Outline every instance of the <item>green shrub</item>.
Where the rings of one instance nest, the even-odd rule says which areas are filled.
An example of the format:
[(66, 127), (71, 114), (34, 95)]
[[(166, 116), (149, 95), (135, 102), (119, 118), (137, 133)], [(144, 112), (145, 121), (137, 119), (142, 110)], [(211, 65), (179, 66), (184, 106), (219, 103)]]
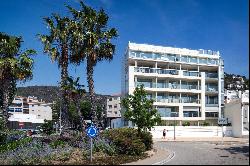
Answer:
[(94, 146), (94, 151), (97, 152), (103, 152), (111, 156), (115, 155), (116, 153), (116, 146), (113, 144), (111, 143), (110, 145), (107, 141), (103, 140), (97, 140), (99, 141), (95, 141)]
[(51, 135), (53, 132), (53, 122), (51, 120), (47, 120), (45, 119), (43, 124), (41, 126), (43, 134), (44, 133), (48, 135)]
[(53, 148), (54, 149), (60, 147), (64, 147), (65, 146), (65, 142), (61, 140), (56, 140), (54, 141), (50, 143), (49, 142), (49, 146)]
[[(138, 136), (138, 132), (136, 129), (128, 128), (120, 128), (118, 129), (113, 129), (105, 131), (102, 133), (104, 137), (111, 141), (116, 147), (116, 149), (118, 154), (137, 155), (141, 155), (142, 153), (146, 151), (146, 147), (142, 139)], [(149, 139), (151, 137), (146, 134), (142, 136), (146, 138), (147, 139)], [(144, 142), (151, 142), (148, 140)]]
[(18, 140), (2, 145), (0, 145), (0, 153), (3, 152), (16, 149), (17, 147), (22, 146), (32, 141), (32, 138), (31, 137), (27, 137), (20, 140)]
[(140, 137), (145, 145), (146, 149), (147, 150), (151, 150), (153, 147), (153, 143), (152, 134), (149, 132), (142, 132), (140, 136)]
[(203, 126), (209, 126), (210, 124), (209, 123), (205, 121), (203, 124)]
[(0, 131), (0, 142), (1, 144), (5, 143), (7, 137), (7, 133), (6, 133), (2, 131)]
[(182, 126), (190, 126), (190, 122), (186, 121), (187, 122), (183, 122)]

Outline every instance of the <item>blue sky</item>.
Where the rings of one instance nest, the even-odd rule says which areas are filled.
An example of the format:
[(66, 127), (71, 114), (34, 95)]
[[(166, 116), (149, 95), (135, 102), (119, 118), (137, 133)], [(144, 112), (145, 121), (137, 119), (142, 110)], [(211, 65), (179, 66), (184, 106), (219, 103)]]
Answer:
[[(96, 9), (104, 8), (110, 18), (109, 26), (117, 28), (119, 32), (119, 36), (114, 42), (117, 46), (113, 61), (109, 62), (102, 62), (97, 65), (94, 72), (95, 92), (103, 94), (113, 94), (120, 93), (121, 87), (121, 64), (123, 55), (128, 42), (144, 43), (156, 45), (181, 47), (182, 48), (219, 50), (225, 63), (225, 72), (243, 75), (249, 78), (249, 7), (249, 0), (85, 0), (86, 4), (90, 5)], [(56, 63), (52, 63), (49, 57), (43, 53), (41, 42), (37, 39), (36, 34), (41, 33), (43, 34), (48, 32), (42, 18), (51, 15), (51, 13), (59, 13), (65, 16), (70, 15), (64, 5), (66, 3), (76, 8), (79, 8), (78, 0), (1, 0), (0, 5), (0, 31), (13, 35), (17, 35), (22, 36), (24, 41), (22, 49), (31, 48), (35, 49), (38, 53), (34, 58), (35, 62), (33, 79), (18, 86), (43, 85), (57, 85), (60, 78), (60, 73)], [(81, 82), (87, 87), (85, 63), (77, 67), (70, 65), (70, 74), (75, 77), (81, 77)]]

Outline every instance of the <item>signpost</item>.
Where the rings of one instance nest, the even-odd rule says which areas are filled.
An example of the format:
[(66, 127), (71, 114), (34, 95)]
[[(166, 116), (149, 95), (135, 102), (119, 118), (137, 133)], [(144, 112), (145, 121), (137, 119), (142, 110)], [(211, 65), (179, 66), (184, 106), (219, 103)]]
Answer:
[(174, 119), (174, 141), (176, 139), (175, 132), (176, 121), (175, 117), (177, 117), (177, 112), (171, 112), (172, 115), (173, 113)]
[(223, 130), (223, 125), (228, 123), (227, 120), (227, 118), (218, 118), (218, 124), (221, 124), (222, 126), (222, 145), (223, 143), (223, 139), (224, 135)]
[(92, 138), (96, 136), (98, 132), (97, 128), (92, 124), (91, 125), (91, 126), (86, 129), (86, 132), (89, 137), (90, 137), (91, 143), (91, 150), (90, 159), (92, 163), (92, 149), (93, 147)]

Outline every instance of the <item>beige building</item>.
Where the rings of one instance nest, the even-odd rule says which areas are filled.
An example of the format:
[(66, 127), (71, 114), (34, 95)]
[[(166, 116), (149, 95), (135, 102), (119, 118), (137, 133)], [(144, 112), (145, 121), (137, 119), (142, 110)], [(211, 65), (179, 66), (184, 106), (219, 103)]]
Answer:
[[(148, 98), (155, 99), (154, 105), (161, 116), (163, 125), (172, 125), (174, 120), (176, 120), (180, 126), (185, 121), (189, 121), (191, 125), (199, 125), (205, 122), (209, 122), (210, 125), (217, 125), (217, 121), (218, 117), (221, 117), (224, 105), (224, 66), (219, 51), (203, 50), (204, 49), (195, 50), (183, 48), (167, 47), (144, 44), (129, 43), (124, 56), (122, 75), (122, 97), (128, 94), (132, 94), (136, 86), (143, 84), (148, 94)], [(125, 125), (130, 125), (125, 122)]]
[(40, 125), (38, 124), (44, 123), (44, 120), (52, 120), (52, 113), (51, 104), (53, 103), (46, 103), (42, 101), (37, 101), (39, 100), (35, 97), (30, 97), (32, 96), (26, 97), (16, 96), (11, 104), (8, 109), (8, 113), (10, 114), (9, 121), (12, 122), (18, 122), (15, 124), (16, 123), (11, 123), (12, 127), (15, 128), (19, 128), (17, 123), (25, 124), (21, 127), (23, 128), (27, 128), (34, 127), (34, 124)]
[(121, 104), (120, 95), (114, 95), (112, 96), (107, 98), (106, 105), (106, 114), (107, 122), (107, 126), (112, 128), (116, 128), (116, 123), (119, 123), (115, 121), (118, 121), (113, 119), (121, 118), (121, 111), (120, 113), (121, 108)]

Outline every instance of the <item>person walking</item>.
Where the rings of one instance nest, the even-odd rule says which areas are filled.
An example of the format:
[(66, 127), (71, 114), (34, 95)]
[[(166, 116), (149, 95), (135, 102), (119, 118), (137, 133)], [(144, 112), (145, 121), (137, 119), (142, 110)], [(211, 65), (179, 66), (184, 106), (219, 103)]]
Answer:
[(166, 129), (164, 129), (163, 132), (163, 139), (167, 138), (166, 137)]

